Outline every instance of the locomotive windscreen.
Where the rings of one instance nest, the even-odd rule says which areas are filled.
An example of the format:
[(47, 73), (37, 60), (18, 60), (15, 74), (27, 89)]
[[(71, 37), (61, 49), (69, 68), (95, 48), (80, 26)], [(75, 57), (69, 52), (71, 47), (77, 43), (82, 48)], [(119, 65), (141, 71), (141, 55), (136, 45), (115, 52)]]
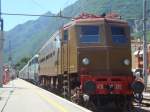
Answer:
[(123, 44), (127, 43), (127, 38), (125, 32), (125, 28), (124, 27), (116, 26), (111, 26), (112, 40), (114, 44)]
[(80, 43), (96, 43), (100, 41), (100, 32), (99, 34), (100, 31), (99, 26), (94, 26), (90, 25), (92, 26), (89, 25), (87, 26), (80, 26), (80, 36), (79, 34), (80, 38)]

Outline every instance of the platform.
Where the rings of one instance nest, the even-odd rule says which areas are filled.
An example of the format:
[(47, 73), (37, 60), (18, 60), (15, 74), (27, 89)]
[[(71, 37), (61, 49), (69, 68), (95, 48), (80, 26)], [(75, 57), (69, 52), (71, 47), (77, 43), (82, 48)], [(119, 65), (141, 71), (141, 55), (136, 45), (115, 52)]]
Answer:
[(56, 95), (50, 92), (40, 88), (32, 84), (20, 79), (17, 79), (13, 81), (6, 85), (2, 88), (0, 88), (0, 111), (3, 112), (92, 112), (88, 110), (67, 100)]

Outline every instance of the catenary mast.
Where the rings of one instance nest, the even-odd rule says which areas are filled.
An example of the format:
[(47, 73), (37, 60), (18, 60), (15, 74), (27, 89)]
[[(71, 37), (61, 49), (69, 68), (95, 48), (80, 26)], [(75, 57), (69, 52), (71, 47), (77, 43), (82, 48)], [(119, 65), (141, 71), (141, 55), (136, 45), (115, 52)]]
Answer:
[(0, 87), (2, 87), (2, 81), (3, 75), (2, 77), (3, 72), (2, 74), (3, 68), (3, 62), (2, 59), (3, 61), (2, 55), (3, 57), (3, 43), (4, 39), (3, 36), (4, 38), (3, 31), (3, 20), (1, 16), (1, 0), (0, 1)]
[(143, 0), (143, 73), (145, 86), (147, 87), (147, 43), (146, 30), (146, 8), (147, 0)]

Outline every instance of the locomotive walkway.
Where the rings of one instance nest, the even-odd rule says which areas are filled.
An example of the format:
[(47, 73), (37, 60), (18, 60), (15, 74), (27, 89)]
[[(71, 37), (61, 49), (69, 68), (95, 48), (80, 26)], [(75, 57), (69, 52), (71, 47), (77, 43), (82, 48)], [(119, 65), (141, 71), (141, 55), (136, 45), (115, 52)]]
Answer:
[(17, 79), (13, 81), (6, 85), (2, 88), (0, 88), (0, 112), (92, 112), (88, 110), (71, 102), (68, 101), (45, 90), (35, 86), (25, 81), (20, 79)]

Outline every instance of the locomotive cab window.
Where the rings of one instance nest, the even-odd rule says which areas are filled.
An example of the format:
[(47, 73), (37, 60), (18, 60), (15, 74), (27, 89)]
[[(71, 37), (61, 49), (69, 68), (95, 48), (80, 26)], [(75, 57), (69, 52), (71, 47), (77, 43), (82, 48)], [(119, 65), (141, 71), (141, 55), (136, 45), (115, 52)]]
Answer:
[(127, 43), (127, 38), (125, 32), (125, 28), (124, 27), (116, 26), (111, 26), (112, 40), (113, 43), (116, 44), (123, 44)]
[(100, 30), (99, 27), (100, 26), (96, 26), (90, 25), (92, 26), (89, 25), (87, 26), (80, 26), (80, 30), (79, 39), (80, 43), (98, 43), (100, 40), (100, 31), (98, 30)]
[(67, 42), (68, 40), (68, 30), (64, 30), (64, 42)]

